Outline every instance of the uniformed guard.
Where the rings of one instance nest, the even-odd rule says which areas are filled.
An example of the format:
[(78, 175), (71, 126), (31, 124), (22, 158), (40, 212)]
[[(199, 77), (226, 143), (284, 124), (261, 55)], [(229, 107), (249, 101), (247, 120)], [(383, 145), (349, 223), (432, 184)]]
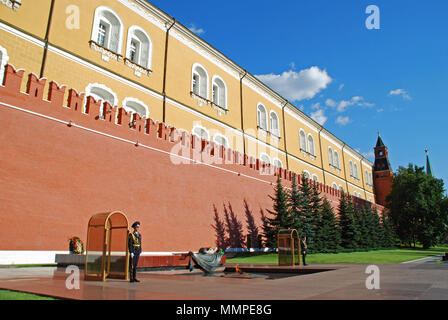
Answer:
[(142, 250), (141, 245), (141, 235), (139, 232), (140, 222), (138, 221), (132, 224), (133, 232), (129, 234), (129, 239), (128, 244), (130, 260), (129, 264), (130, 274), (130, 282), (141, 282), (136, 279), (136, 271), (139, 258)]
[(308, 265), (306, 263), (307, 245), (306, 239), (307, 241), (306, 235), (304, 238), (303, 236), (302, 242), (301, 249), (303, 264), (304, 266)]

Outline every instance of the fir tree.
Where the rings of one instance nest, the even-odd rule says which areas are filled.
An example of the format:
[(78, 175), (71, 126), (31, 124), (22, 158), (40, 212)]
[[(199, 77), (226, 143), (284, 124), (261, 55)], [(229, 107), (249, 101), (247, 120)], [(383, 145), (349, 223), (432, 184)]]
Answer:
[(311, 238), (307, 237), (308, 247), (310, 251), (319, 248), (319, 244), (320, 240), (317, 234), (318, 225), (321, 219), (322, 203), (322, 199), (316, 183), (313, 183), (311, 187), (310, 201), (311, 203), (311, 218), (312, 232), (310, 236)]
[(269, 196), (273, 201), (273, 210), (266, 210), (274, 217), (270, 218), (265, 216), (265, 220), (269, 230), (269, 234), (265, 234), (266, 240), (275, 247), (277, 246), (277, 234), (280, 229), (290, 228), (290, 219), (288, 211), (288, 207), (287, 194), (281, 182), (280, 176), (278, 177), (276, 186), (274, 188), (274, 196)]
[(382, 237), (381, 242), (382, 246), (386, 248), (390, 248), (394, 246), (396, 241), (396, 235), (394, 231), (393, 227), (389, 214), (386, 210), (384, 210), (381, 219), (381, 225), (382, 233), (381, 231)]
[(297, 226), (301, 238), (307, 237), (307, 242), (309, 247), (313, 247), (314, 231), (314, 224), (313, 209), (312, 189), (307, 178), (302, 174), (302, 182), (299, 188), (298, 198), (297, 200), (299, 216), (299, 223)]
[(339, 225), (341, 236), (341, 245), (345, 248), (356, 249), (357, 247), (359, 237), (358, 229), (357, 231), (354, 215), (354, 207), (351, 199), (343, 191), (339, 205)]
[(264, 246), (267, 248), (274, 248), (275, 246), (275, 240), (277, 237), (277, 235), (274, 228), (270, 226), (268, 219), (264, 213), (264, 210), (260, 208), (260, 212), (262, 224), (263, 233), (264, 241)]
[(224, 221), (221, 220), (218, 214), (218, 211), (215, 205), (213, 205), (214, 213), (214, 218), (215, 224), (211, 226), (213, 227), (216, 233), (216, 245), (218, 248), (222, 248), (224, 250), (227, 248), (226, 233)]
[(316, 233), (316, 242), (315, 244), (318, 251), (323, 252), (336, 252), (339, 248), (341, 239), (340, 238), (340, 234), (336, 224), (335, 214), (330, 204), (327, 199), (324, 199), (321, 208), (319, 216), (319, 220), (317, 224)]

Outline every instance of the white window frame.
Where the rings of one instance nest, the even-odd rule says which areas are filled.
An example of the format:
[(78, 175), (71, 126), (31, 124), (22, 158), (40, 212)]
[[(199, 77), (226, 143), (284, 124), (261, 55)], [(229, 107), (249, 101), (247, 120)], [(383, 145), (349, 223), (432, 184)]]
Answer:
[(308, 176), (304, 178), (311, 179), (311, 175), (309, 171), (305, 170), (303, 170), (303, 175), (306, 176), (304, 175)]
[(319, 182), (318, 176), (315, 174), (312, 175), (312, 180), (316, 182)]
[(9, 60), (9, 56), (8, 56), (6, 48), (0, 46), (1, 57), (0, 64), (0, 85), (3, 85), (4, 76), (5, 72), (6, 65), (8, 64)]
[[(104, 6), (100, 6), (95, 10), (93, 27), (92, 30), (91, 40), (96, 43), (98, 40), (99, 26), (100, 22), (108, 24), (109, 32), (107, 42), (107, 46), (103, 47), (107, 49), (118, 54), (121, 54), (123, 43), (123, 38), (124, 26), (123, 22), (120, 17), (115, 11), (108, 7)], [(110, 47), (110, 43), (112, 36), (112, 27), (113, 23), (107, 19), (104, 15), (101, 15), (101, 13), (106, 11), (113, 15), (117, 20), (119, 24), (119, 28), (118, 37), (119, 37), (116, 51)]]
[(338, 187), (336, 183), (333, 183), (332, 186), (333, 189), (338, 190)]
[[(227, 104), (227, 87), (226, 83), (220, 76), (216, 75), (214, 75), (212, 79), (212, 102), (216, 105), (227, 110), (228, 109)], [(214, 86), (218, 87), (218, 93), (217, 100), (215, 103), (214, 98)], [(225, 91), (224, 92), (223, 97), (224, 101), (221, 101), (221, 90)], [(222, 82), (222, 86), (219, 85), (216, 80), (218, 80)]]
[[(260, 153), (259, 160), (262, 161), (267, 164), (271, 164), (271, 158), (265, 153)], [(264, 161), (263, 158), (263, 157), (268, 160), (269, 161)]]
[[(98, 88), (107, 92), (113, 96), (113, 100), (111, 104), (111, 102), (109, 102), (113, 108), (114, 107), (118, 105), (118, 97), (116, 93), (111, 89), (105, 85), (103, 84), (95, 83), (91, 83), (86, 87), (85, 91), (86, 93), (85, 97), (86, 101), (85, 101), (83, 113), (86, 113), (87, 99), (88, 96), (92, 96), (97, 100), (99, 96), (95, 93), (92, 93), (92, 89), (97, 88)], [(101, 117), (105, 116), (102, 114), (102, 108), (100, 108), (100, 117)], [(101, 98), (103, 105), (106, 101), (105, 100)]]
[[(131, 44), (133, 40), (139, 42), (139, 47), (138, 62), (133, 62), (147, 69), (151, 69), (152, 65), (153, 44), (151, 38), (147, 32), (142, 28), (138, 26), (134, 25), (128, 29), (128, 35), (126, 52), (126, 56), (130, 61), (130, 54)], [(142, 61), (142, 55), (141, 57), (143, 43), (135, 34), (136, 30), (142, 33), (148, 42), (148, 54), (147, 61)]]
[(136, 111), (132, 107), (128, 107), (127, 104), (128, 102), (135, 103), (139, 105), (145, 109), (145, 115), (139, 115), (148, 119), (150, 115), (150, 112), (148, 107), (145, 103), (140, 100), (136, 98), (131, 97), (127, 97), (123, 100), (122, 105), (122, 106), (127, 112), (136, 113), (140, 113)]
[[(209, 75), (206, 68), (202, 66), (202, 65), (198, 63), (194, 63), (192, 67), (191, 80), (191, 92), (192, 92), (198, 96), (207, 100), (209, 100)], [(197, 75), (199, 79), (198, 88), (199, 88), (198, 93), (194, 93), (194, 77), (195, 73)], [(197, 68), (200, 68), (205, 74), (205, 79), (201, 76), (199, 72), (196, 71)], [(205, 81), (205, 89), (202, 86)], [(205, 90), (205, 92), (201, 92), (204, 91)]]
[(354, 162), (353, 167), (354, 173), (354, 177), (357, 179), (359, 179), (358, 167), (356, 162)]
[[(258, 103), (257, 106), (257, 127), (265, 131), (268, 131), (269, 126), (267, 109), (262, 103)], [(260, 116), (262, 112), (264, 114), (265, 122), (265, 126), (262, 126)]]
[(334, 166), (339, 169), (340, 169), (340, 165), (339, 154), (337, 150), (334, 150), (333, 156)]
[(349, 164), (350, 176), (353, 177), (354, 177), (354, 172), (353, 168), (354, 169), (352, 160), (349, 160)]
[[(270, 130), (271, 134), (276, 135), (274, 136), (280, 137), (280, 123), (279, 118), (276, 112), (272, 110), (271, 109), (269, 116), (270, 126)], [(276, 123), (277, 123), (277, 129), (273, 128), (273, 124)], [(273, 119), (273, 115), (275, 116), (275, 120)]]
[[(213, 138), (213, 142), (219, 145), (221, 145), (227, 148), (229, 147), (229, 142), (227, 137), (221, 134), (215, 134)], [(220, 143), (218, 140), (218, 139), (222, 139), (224, 140), (224, 144)]]
[[(307, 139), (305, 131), (303, 129), (299, 129), (299, 141), (300, 151), (308, 152), (307, 151)], [(305, 145), (302, 145), (302, 133), (303, 135), (303, 144)]]
[(328, 147), (329, 162), (330, 166), (334, 166), (334, 162), (333, 151), (331, 147)]
[[(311, 154), (313, 156), (315, 156), (315, 148), (314, 137), (310, 134), (309, 133), (307, 137), (308, 153)], [(310, 143), (310, 139), (311, 137), (311, 142), (313, 143)], [(312, 151), (311, 149), (312, 146)]]
[(273, 161), (273, 165), (277, 167), (278, 168), (283, 168), (283, 164), (281, 160), (277, 158), (274, 158)]
[[(207, 141), (210, 141), (210, 134), (208, 130), (204, 127), (199, 125), (195, 125), (192, 130), (192, 135), (194, 135), (200, 138), (201, 139), (203, 139)], [(205, 137), (205, 139), (196, 133), (195, 130), (198, 130), (196, 129), (202, 130), (206, 133), (207, 137), (206, 139)]]

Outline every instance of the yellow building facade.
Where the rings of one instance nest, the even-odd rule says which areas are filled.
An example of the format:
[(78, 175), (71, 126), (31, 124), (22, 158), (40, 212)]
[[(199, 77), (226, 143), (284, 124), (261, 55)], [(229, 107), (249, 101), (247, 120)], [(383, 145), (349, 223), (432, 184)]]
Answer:
[(372, 175), (372, 163), (241, 67), (185, 27), (174, 18), (144, 0), (5, 0), (0, 3), (0, 56), (2, 72), (7, 63), (58, 83), (119, 106), (127, 110), (191, 133), (280, 167), (286, 168), (297, 173), (306, 173), (310, 178), (368, 201), (375, 202)]

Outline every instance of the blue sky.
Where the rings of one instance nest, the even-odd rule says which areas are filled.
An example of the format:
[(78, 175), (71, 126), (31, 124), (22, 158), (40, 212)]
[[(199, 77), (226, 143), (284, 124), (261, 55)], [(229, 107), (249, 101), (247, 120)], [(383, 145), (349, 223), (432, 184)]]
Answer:
[[(448, 157), (447, 139), (448, 111), (448, 25), (446, 16), (448, 12), (448, 0), (419, 1), (415, 0), (346, 0), (342, 1), (324, 0), (283, 0), (276, 1), (256, 0), (214, 2), (199, 0), (193, 2), (176, 0), (151, 0), (153, 4), (172, 16), (239, 65), (258, 77), (342, 140), (372, 161), (378, 130), (389, 149), (390, 161), (395, 172), (399, 166), (407, 166), (410, 162), (423, 167), (426, 161), (425, 148), (429, 148), (430, 160), (435, 176), (444, 180), (446, 188), (448, 182), (448, 166), (445, 162)], [(367, 29), (366, 20), (371, 14), (365, 12), (369, 5), (376, 5), (379, 10), (379, 29)]]

